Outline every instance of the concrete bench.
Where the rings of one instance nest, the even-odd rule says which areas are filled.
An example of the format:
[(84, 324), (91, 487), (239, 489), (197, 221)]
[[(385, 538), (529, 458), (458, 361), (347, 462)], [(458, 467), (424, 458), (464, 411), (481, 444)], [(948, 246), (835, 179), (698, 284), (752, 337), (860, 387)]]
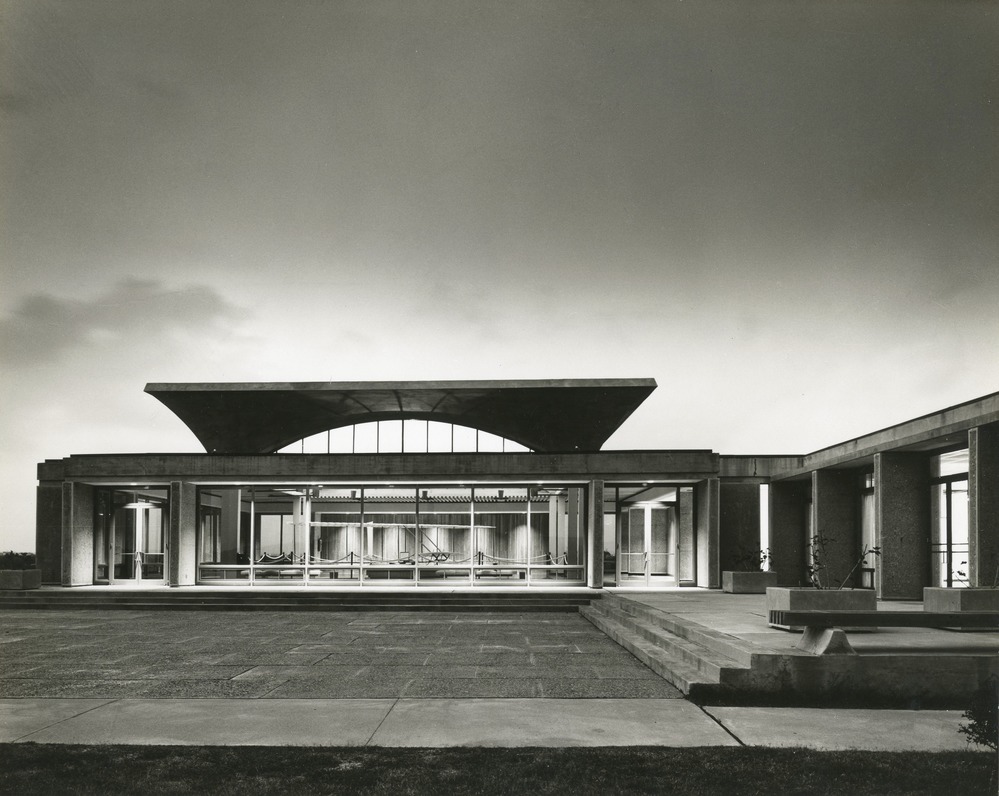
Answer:
[(806, 629), (796, 649), (817, 654), (856, 654), (849, 642), (843, 628), (868, 627), (901, 627), (985, 629), (999, 629), (999, 612), (988, 611), (974, 612), (882, 611), (833, 611), (810, 610), (806, 611), (771, 611), (768, 618), (771, 624), (802, 626)]

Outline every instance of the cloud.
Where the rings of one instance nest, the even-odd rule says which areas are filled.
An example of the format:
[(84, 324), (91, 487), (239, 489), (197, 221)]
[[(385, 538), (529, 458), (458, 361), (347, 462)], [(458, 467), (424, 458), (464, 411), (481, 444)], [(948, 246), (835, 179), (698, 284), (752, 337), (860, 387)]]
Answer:
[(0, 364), (8, 367), (25, 368), (55, 362), (72, 352), (103, 347), (111, 348), (138, 339), (159, 339), (164, 335), (196, 335), (229, 334), (233, 324), (245, 316), (244, 311), (224, 298), (213, 288), (202, 285), (189, 285), (174, 289), (157, 280), (128, 278), (122, 280), (105, 292), (91, 299), (64, 298), (50, 293), (36, 293), (23, 298), (10, 314), (0, 318)]

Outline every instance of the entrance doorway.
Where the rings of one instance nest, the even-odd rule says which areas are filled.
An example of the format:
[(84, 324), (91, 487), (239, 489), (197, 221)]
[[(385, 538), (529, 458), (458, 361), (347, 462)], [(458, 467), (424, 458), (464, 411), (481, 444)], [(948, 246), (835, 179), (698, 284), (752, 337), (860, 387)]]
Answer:
[(650, 587), (677, 585), (676, 570), (678, 530), (676, 497), (677, 489), (670, 487), (658, 487), (642, 491), (619, 504), (617, 512), (617, 584)]
[(98, 494), (95, 548), (95, 583), (157, 585), (166, 581), (165, 560), (165, 540), (167, 524), (167, 493), (162, 489), (143, 490), (103, 490)]

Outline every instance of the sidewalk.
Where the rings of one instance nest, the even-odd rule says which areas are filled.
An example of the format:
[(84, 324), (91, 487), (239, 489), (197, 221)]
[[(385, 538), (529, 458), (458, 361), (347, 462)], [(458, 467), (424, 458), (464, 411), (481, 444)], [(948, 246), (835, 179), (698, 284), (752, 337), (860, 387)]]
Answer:
[(57, 699), (0, 699), (0, 741), (75, 744), (430, 747), (483, 746), (509, 747), (630, 746), (694, 747), (719, 746), (805, 747), (818, 750), (927, 751), (964, 751), (970, 748), (958, 729), (962, 721), (960, 711), (926, 711), (716, 707), (702, 708), (679, 699)]

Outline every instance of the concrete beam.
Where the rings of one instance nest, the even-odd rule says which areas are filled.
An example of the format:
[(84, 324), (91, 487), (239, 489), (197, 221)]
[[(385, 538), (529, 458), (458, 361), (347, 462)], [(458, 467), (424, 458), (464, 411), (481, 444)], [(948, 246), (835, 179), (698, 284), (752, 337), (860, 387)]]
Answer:
[(226, 483), (261, 483), (296, 480), (322, 483), (331, 480), (410, 482), (430, 480), (465, 480), (484, 476), (588, 482), (596, 478), (603, 480), (663, 480), (692, 483), (718, 474), (718, 455), (708, 450), (680, 450), (550, 454), (534, 453), (327, 454), (280, 454), (245, 456), (234, 455), (176, 454), (77, 455), (60, 460), (48, 460), (38, 466), (39, 480), (101, 482), (127, 481), (140, 483), (180, 481)]
[(796, 477), (816, 470), (840, 466), (872, 457), (877, 453), (900, 449), (909, 446), (926, 446), (935, 442), (941, 447), (962, 443), (971, 429), (999, 423), (999, 392), (874, 432), (803, 456), (798, 466), (789, 468), (782, 472), (773, 472), (771, 477), (779, 479)]

